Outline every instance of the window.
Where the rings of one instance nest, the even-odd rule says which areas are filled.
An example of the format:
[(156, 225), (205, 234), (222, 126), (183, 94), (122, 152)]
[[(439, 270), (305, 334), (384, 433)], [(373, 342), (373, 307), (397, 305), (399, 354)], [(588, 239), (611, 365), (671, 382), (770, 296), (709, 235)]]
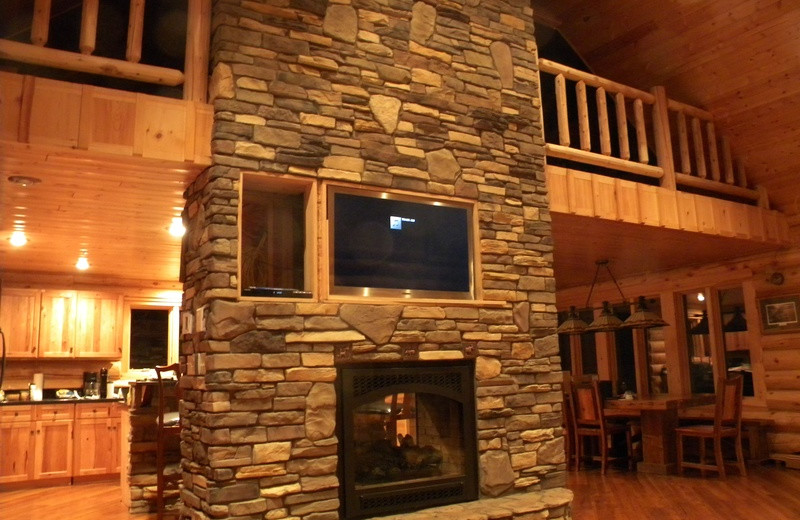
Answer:
[(745, 307), (742, 287), (723, 289), (718, 292), (722, 329), (722, 335), (725, 351), (725, 367), (728, 374), (741, 373), (743, 377), (743, 396), (754, 396), (752, 372), (750, 362), (750, 351), (748, 339), (748, 326), (745, 316)]
[(712, 348), (709, 330), (709, 323), (708, 308), (706, 300), (706, 295), (703, 290), (695, 290), (683, 294), (685, 313), (690, 380), (692, 394), (709, 393), (714, 394), (714, 382)]
[(126, 299), (124, 306), (123, 351), (121, 372), (124, 378), (137, 378), (137, 372), (149, 371), (157, 365), (164, 365), (178, 361), (178, 347), (179, 313), (182, 294), (177, 291), (168, 291), (163, 294), (149, 298)]

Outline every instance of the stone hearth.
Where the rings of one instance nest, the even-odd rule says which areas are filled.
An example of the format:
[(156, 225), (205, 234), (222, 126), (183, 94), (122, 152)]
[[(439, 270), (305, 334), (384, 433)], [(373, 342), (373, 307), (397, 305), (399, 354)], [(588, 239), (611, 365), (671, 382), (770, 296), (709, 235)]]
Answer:
[[(197, 318), (198, 331), (183, 335), (181, 358), (184, 368), (183, 504), (186, 518), (337, 520), (340, 516), (341, 496), (336, 391), (337, 365), (367, 363), (474, 359), (480, 499), (469, 511), (490, 511), (480, 518), (569, 518), (569, 491), (559, 490), (566, 478), (561, 420), (561, 378), (557, 341), (551, 235), (547, 205), (532, 10), (523, 0), (347, 0), (335, 1), (279, 0), (215, 0), (212, 30), (212, 90), (215, 118), (212, 146), (214, 163), (187, 191), (184, 314)], [(314, 243), (319, 264), (311, 300), (243, 299), (239, 296), (239, 191), (242, 172), (266, 172), (314, 182), (327, 180), (472, 201), (477, 205), (478, 298), (473, 301), (408, 301), (320, 298), (325, 247)]]

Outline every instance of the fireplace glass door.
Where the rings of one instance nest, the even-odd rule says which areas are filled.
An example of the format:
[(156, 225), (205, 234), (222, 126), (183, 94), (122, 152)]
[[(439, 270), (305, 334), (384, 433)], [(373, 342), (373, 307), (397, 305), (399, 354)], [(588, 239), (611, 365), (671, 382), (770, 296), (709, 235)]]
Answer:
[(345, 518), (357, 518), (391, 512), (405, 511), (477, 499), (475, 411), (472, 364), (446, 365), (429, 364), (404, 364), (343, 368), (340, 389), (341, 402), (343, 497)]

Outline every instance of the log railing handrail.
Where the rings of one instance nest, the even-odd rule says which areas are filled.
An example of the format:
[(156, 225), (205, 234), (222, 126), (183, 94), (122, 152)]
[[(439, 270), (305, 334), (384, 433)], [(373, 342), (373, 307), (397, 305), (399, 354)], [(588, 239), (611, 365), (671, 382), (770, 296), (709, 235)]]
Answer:
[[(558, 132), (557, 139), (551, 139), (546, 145), (547, 156), (628, 172), (659, 180), (662, 187), (677, 189), (681, 187), (696, 189), (756, 202), (763, 206), (768, 204), (763, 190), (749, 188), (741, 162), (734, 161), (729, 139), (718, 130), (711, 112), (668, 98), (663, 87), (655, 87), (650, 93), (596, 75), (545, 59), (539, 59), (540, 72), (554, 76)], [(616, 118), (617, 156), (612, 155), (608, 100), (609, 96), (614, 101)], [(567, 87), (574, 83), (576, 115), (569, 114)], [(589, 122), (595, 117), (598, 142), (593, 148)], [(589, 110), (590, 89), (595, 89), (595, 110)], [(650, 164), (651, 145), (655, 146), (657, 165)], [(636, 143), (636, 160), (632, 159), (629, 143)], [(648, 141), (647, 121), (652, 123), (652, 142)], [(578, 143), (572, 143), (570, 130), (578, 138)], [(633, 134), (629, 136), (629, 125)]]
[(143, 28), (146, 21), (144, 17), (145, 0), (130, 0), (130, 11), (125, 59), (94, 56), (98, 30), (104, 29), (97, 24), (99, 0), (83, 0), (78, 52), (46, 47), (51, 16), (51, 0), (35, 0), (31, 25), (31, 44), (0, 38), (0, 58), (12, 61), (149, 83), (172, 86), (184, 85), (184, 99), (205, 103), (207, 95), (207, 78), (210, 32), (210, 0), (187, 0), (187, 33), (185, 71), (140, 63), (141, 56)]

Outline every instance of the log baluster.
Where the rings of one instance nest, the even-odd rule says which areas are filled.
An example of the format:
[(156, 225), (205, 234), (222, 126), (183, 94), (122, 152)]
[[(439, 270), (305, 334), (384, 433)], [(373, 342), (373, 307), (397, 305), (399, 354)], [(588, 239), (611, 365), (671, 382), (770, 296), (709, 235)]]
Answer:
[(688, 175), (692, 173), (691, 157), (690, 156), (688, 136), (688, 129), (685, 115), (682, 111), (678, 111), (677, 114), (678, 139), (681, 164), (681, 172)]
[(130, 10), (127, 39), (126, 60), (137, 64), (141, 59), (143, 31), (145, 8), (145, 0), (131, 0), (130, 5)]
[(645, 122), (644, 115), (643, 103), (640, 98), (635, 99), (633, 104), (634, 108), (634, 118), (636, 131), (639, 160), (640, 163), (645, 164), (649, 163), (649, 155)]
[(580, 148), (585, 151), (590, 151), (591, 147), (591, 139), (589, 125), (589, 119), (586, 86), (585, 81), (578, 81), (576, 85), (577, 106), (579, 130)]
[(607, 102), (605, 89), (599, 86), (596, 90), (596, 97), (598, 116), (599, 137), (601, 153), (607, 156), (611, 156), (611, 146), (609, 124)]
[(700, 178), (707, 178), (707, 173), (701, 125), (699, 118), (693, 116), (692, 121), (692, 134), (694, 147), (695, 159), (697, 170), (697, 176)]
[(708, 144), (708, 154), (711, 173), (711, 178), (714, 180), (719, 182), (721, 179), (720, 166), (719, 161), (715, 126), (713, 121), (706, 121), (706, 132)]
[(43, 46), (47, 43), (49, 35), (50, 16), (51, 10), (51, 0), (35, 0), (34, 5), (33, 16), (31, 28), (31, 42), (37, 46)]
[(630, 149), (628, 131), (628, 125), (626, 109), (626, 101), (624, 95), (618, 92), (615, 96), (615, 100), (617, 123), (618, 136), (619, 140), (620, 158), (624, 160), (630, 160)]
[(731, 149), (729, 140), (727, 136), (722, 136), (721, 140), (723, 161), (724, 179), (727, 184), (735, 185), (735, 181), (734, 168)]
[(79, 47), (82, 54), (92, 54), (96, 47), (97, 26), (99, 6), (99, 0), (83, 0), (80, 35)]
[(557, 111), (559, 135), (559, 144), (566, 146), (570, 145), (569, 125), (567, 100), (566, 91), (566, 80), (563, 74), (557, 74), (555, 77), (555, 85), (557, 105)]

